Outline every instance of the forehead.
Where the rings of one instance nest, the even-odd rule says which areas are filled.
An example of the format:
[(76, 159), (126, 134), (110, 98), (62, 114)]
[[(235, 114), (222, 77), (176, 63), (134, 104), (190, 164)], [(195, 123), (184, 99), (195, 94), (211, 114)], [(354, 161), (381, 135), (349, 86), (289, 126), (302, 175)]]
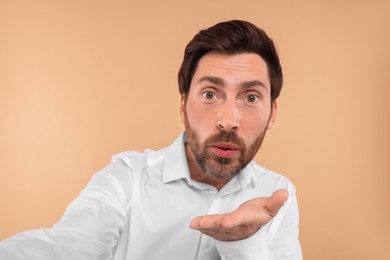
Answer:
[(199, 61), (192, 79), (191, 85), (196, 84), (202, 78), (206, 76), (221, 78), (228, 83), (239, 83), (245, 81), (251, 81), (256, 80), (261, 82), (268, 88), (270, 88), (270, 83), (268, 73), (268, 67), (266, 63), (258, 54), (252, 53), (247, 53), (229, 54), (218, 52), (209, 52), (202, 57)]

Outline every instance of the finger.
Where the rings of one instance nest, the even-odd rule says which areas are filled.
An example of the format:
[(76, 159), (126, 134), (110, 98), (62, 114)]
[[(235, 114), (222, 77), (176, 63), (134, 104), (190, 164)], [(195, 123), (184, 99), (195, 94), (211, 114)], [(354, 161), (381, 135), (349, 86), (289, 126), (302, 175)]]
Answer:
[(199, 223), (201, 228), (206, 229), (218, 227), (220, 226), (221, 220), (223, 218), (224, 214), (214, 214), (212, 215), (206, 215), (201, 218)]
[(235, 229), (236, 228), (245, 228), (243, 227), (250, 229), (254, 228), (257, 229), (268, 222), (269, 221), (271, 216), (270, 217), (269, 213), (263, 212), (256, 212), (251, 208), (249, 209), (241, 208), (223, 217), (221, 221), (221, 227), (225, 229), (230, 229), (231, 231)]
[(189, 227), (192, 229), (199, 230), (201, 228), (200, 223), (202, 217), (200, 216), (198, 216), (193, 219), (192, 220), (190, 223)]
[(271, 216), (275, 216), (288, 198), (289, 195), (287, 190), (283, 189), (282, 189), (275, 191), (270, 198), (266, 201), (266, 205), (265, 205), (267, 210), (270, 214)]
[(238, 211), (237, 210), (225, 215), (221, 220), (221, 227), (225, 229), (231, 229), (236, 226), (241, 225), (248, 222), (248, 215), (246, 214), (242, 214)]
[(191, 222), (190, 224), (190, 228), (198, 230), (204, 229), (208, 229), (218, 227), (220, 226), (221, 220), (223, 218), (223, 214), (216, 214), (212, 215), (200, 216), (194, 218)]

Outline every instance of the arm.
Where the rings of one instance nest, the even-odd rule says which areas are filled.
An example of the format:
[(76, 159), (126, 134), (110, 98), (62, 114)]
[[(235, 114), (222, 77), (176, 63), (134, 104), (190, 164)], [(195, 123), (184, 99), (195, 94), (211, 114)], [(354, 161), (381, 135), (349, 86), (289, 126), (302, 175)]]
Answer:
[[(96, 174), (77, 199), (71, 203), (60, 221), (50, 229), (37, 229), (24, 232), (13, 236), (5, 240), (0, 243), (0, 251), (1, 259), (9, 260), (40, 259), (38, 260), (67, 259), (102, 259), (106, 260), (110, 258), (113, 249), (118, 239), (125, 222), (127, 205), (129, 204), (129, 196), (123, 192), (122, 185), (132, 185), (131, 174), (121, 165), (117, 163), (109, 166), (100, 173)], [(115, 175), (106, 172), (115, 172)], [(125, 173), (127, 171), (127, 178)]]

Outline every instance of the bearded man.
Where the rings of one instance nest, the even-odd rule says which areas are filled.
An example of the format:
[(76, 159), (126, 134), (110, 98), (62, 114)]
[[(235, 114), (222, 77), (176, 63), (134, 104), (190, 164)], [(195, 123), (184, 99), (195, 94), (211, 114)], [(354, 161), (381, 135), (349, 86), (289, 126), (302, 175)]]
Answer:
[(125, 152), (113, 157), (112, 163), (97, 173), (78, 197), (67, 209), (61, 220), (50, 229), (38, 229), (18, 234), (0, 243), (0, 259), (26, 259), (49, 260), (56, 259), (133, 260), (168, 259), (172, 260), (195, 259), (206, 260), (229, 259), (251, 260), (278, 259), (300, 260), (302, 256), (298, 235), (299, 215), (294, 185), (286, 178), (263, 167), (252, 161), (260, 147), (267, 131), (273, 127), (277, 111), (277, 100), (283, 84), (282, 70), (277, 52), (273, 42), (264, 31), (249, 22), (236, 20), (219, 23), (199, 32), (187, 45), (178, 78), (181, 97), (180, 114), (186, 130), (172, 145), (159, 151)]

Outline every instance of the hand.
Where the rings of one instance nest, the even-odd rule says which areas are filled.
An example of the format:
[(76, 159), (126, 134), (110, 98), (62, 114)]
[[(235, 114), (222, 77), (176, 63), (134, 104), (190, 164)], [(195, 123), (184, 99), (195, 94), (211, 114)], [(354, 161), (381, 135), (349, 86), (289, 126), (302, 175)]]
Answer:
[(247, 238), (254, 234), (260, 227), (268, 223), (278, 212), (288, 197), (288, 193), (287, 190), (281, 189), (274, 192), (271, 197), (259, 197), (245, 202), (236, 210), (230, 213), (209, 215), (195, 217), (190, 223), (190, 227), (218, 240), (227, 241), (234, 241)]

